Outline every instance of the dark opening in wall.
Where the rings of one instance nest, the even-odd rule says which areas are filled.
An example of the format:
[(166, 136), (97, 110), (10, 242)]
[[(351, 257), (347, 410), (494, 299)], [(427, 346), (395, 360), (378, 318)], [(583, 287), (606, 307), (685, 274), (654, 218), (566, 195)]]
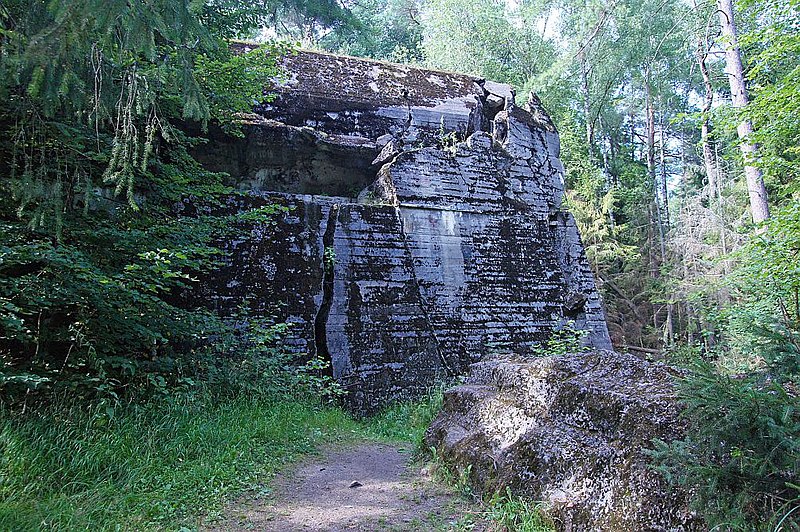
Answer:
[(192, 154), (208, 170), (228, 173), (231, 177), (231, 184), (240, 190), (254, 190), (347, 197), (355, 198), (365, 188), (375, 180), (377, 168), (370, 166), (378, 151), (373, 144), (362, 139), (334, 137), (321, 134), (310, 128), (303, 128), (268, 122), (246, 126), (243, 138), (229, 136), (220, 131), (210, 131), (210, 142), (196, 148)]

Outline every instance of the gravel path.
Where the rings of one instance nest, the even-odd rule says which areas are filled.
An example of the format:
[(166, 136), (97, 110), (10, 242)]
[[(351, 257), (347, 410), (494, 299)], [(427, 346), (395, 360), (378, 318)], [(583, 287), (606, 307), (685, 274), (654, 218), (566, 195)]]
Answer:
[(263, 500), (241, 501), (227, 509), (225, 518), (206, 530), (213, 531), (273, 531), (277, 532), (310, 531), (398, 531), (481, 530), (478, 526), (462, 527), (469, 519), (470, 505), (439, 484), (433, 481), (426, 469), (411, 463), (409, 449), (401, 446), (367, 443), (352, 447), (330, 449), (314, 460), (302, 465), (294, 471), (278, 477), (274, 484), (274, 497)]

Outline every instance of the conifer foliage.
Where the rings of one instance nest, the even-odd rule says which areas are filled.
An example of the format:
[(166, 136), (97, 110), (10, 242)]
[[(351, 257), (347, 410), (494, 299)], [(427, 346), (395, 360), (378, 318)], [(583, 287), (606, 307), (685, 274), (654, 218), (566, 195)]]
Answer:
[(231, 333), (220, 319), (205, 310), (177, 303), (180, 291), (215, 265), (221, 253), (213, 244), (235, 220), (210, 217), (178, 217), (172, 206), (184, 197), (213, 204), (221, 194), (230, 192), (222, 176), (205, 172), (189, 156), (186, 147), (204, 140), (182, 134), (183, 125), (200, 132), (212, 121), (236, 134), (235, 117), (266, 98), (264, 90), (278, 74), (277, 57), (286, 50), (284, 45), (266, 45), (246, 54), (232, 56), (226, 40), (248, 35), (271, 20), (277, 8), (305, 13), (305, 2), (238, 2), (230, 0), (55, 0), (50, 2), (15, 0), (0, 3), (0, 257), (0, 394), (12, 402), (63, 389), (76, 397), (117, 397), (139, 385), (163, 389), (189, 382), (201, 371), (197, 348), (210, 337), (220, 338)]

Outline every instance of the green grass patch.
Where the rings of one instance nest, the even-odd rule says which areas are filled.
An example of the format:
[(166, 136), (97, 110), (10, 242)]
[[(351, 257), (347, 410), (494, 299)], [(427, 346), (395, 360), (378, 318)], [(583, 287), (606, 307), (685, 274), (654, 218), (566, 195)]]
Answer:
[(112, 414), (59, 405), (25, 416), (0, 413), (0, 530), (133, 530), (194, 528), (198, 515), (215, 515), (226, 501), (240, 493), (266, 491), (271, 474), (324, 442), (352, 439), (364, 429), (341, 410), (297, 402), (240, 397), (218, 402), (207, 399), (186, 399), (171, 403), (152, 403), (120, 409)]
[(555, 522), (547, 514), (544, 504), (513, 495), (509, 489), (504, 493), (496, 493), (486, 504), (486, 508), (483, 515), (485, 519), (504, 530), (523, 532), (555, 532)]
[(491, 494), (476, 491), (472, 478), (472, 465), (461, 468), (445, 462), (435, 449), (430, 449), (427, 458), (437, 479), (448, 486), (461, 497), (475, 504), (479, 508), (476, 512), (466, 515), (454, 525), (453, 530), (462, 531), (472, 530), (478, 527), (485, 527), (489, 530), (523, 532), (555, 532), (556, 528), (555, 522), (549, 514), (546, 504), (513, 493), (509, 487)]
[(272, 475), (324, 444), (371, 440), (412, 444), (424, 461), (423, 434), (442, 406), (441, 388), (416, 401), (397, 403), (370, 418), (356, 420), (341, 409), (306, 402), (289, 393), (283, 402), (266, 396), (216, 399), (206, 395), (135, 404), (113, 410), (60, 403), (24, 415), (0, 410), (0, 531), (66, 530), (195, 530), (200, 519), (219, 516), (224, 504), (242, 493), (256, 496), (269, 494)]
[(424, 448), (423, 440), (425, 431), (438, 413), (441, 408), (443, 396), (443, 388), (436, 388), (420, 399), (415, 401), (400, 402), (390, 405), (378, 414), (362, 421), (363, 429), (366, 436), (380, 440), (399, 442), (408, 442), (414, 444), (418, 451)]

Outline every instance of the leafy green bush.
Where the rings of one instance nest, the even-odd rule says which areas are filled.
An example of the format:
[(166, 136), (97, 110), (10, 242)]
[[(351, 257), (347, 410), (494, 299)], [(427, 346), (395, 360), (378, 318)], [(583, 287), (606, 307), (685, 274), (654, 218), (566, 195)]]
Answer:
[[(224, 354), (236, 360), (253, 350), (261, 325), (239, 336), (216, 315), (180, 296), (217, 266), (223, 253), (215, 244), (239, 221), (262, 221), (277, 209), (268, 208), (239, 216), (210, 216), (199, 208), (190, 216), (175, 208), (187, 199), (197, 206), (219, 204), (222, 195), (233, 193), (222, 175), (204, 171), (186, 150), (203, 139), (188, 138), (181, 130), (203, 130), (210, 120), (234, 134), (239, 116), (270, 97), (264, 92), (278, 75), (277, 58), (288, 50), (284, 45), (265, 45), (246, 53), (232, 54), (226, 39), (256, 27), (271, 14), (261, 7), (232, 3), (183, 3), (158, 0), (146, 9), (108, 2), (48, 3), (25, 1), (6, 3), (0, 9), (0, 97), (0, 287), (0, 399), (9, 404), (28, 403), (40, 397), (69, 393), (74, 400), (116, 401), (133, 393), (162, 395), (190, 388), (209, 373), (209, 341), (225, 337), (235, 341)], [(221, 359), (214, 373), (234, 364)]]
[(731, 288), (738, 297), (737, 305), (728, 311), (728, 333), (732, 340), (732, 348), (748, 356), (760, 356), (768, 366), (773, 376), (777, 378), (791, 377), (800, 374), (800, 263), (800, 201), (794, 201), (776, 213), (736, 256), (738, 263), (736, 271), (730, 276)]
[[(237, 215), (214, 216), (208, 215), (179, 216), (172, 207), (174, 202), (188, 195), (197, 204), (215, 202), (219, 194), (232, 192), (222, 184), (223, 176), (203, 171), (178, 145), (170, 151), (175, 163), (161, 163), (152, 182), (161, 183), (148, 200), (147, 208), (134, 211), (124, 205), (118, 213), (99, 209), (63, 212), (60, 235), (32, 229), (8, 211), (0, 219), (0, 352), (4, 357), (0, 372), (0, 397), (11, 403), (68, 390), (75, 399), (115, 399), (133, 389), (179, 387), (210, 372), (208, 362), (217, 365), (216, 378), (231, 359), (254, 355), (254, 341), (265, 349), (265, 357), (275, 354), (274, 344), (266, 353), (266, 325), (256, 322), (242, 333), (208, 310), (179, 296), (195, 286), (197, 278), (216, 268), (223, 253), (214, 244), (241, 221), (267, 223), (280, 206)], [(272, 325), (270, 342), (276, 344), (282, 326)]]
[(279, 396), (299, 399), (310, 396), (325, 402), (329, 402), (343, 395), (344, 391), (330, 374), (328, 361), (287, 351), (283, 346), (283, 340), (290, 325), (285, 323), (274, 323), (269, 320), (257, 319), (244, 314), (245, 324), (236, 328), (229, 328), (211, 341), (178, 360), (173, 371), (189, 377), (204, 391), (219, 396), (235, 397), (239, 395), (272, 397)]
[(583, 352), (589, 349), (585, 343), (585, 339), (589, 332), (585, 330), (575, 328), (574, 322), (569, 321), (559, 329), (554, 330), (548, 339), (531, 349), (531, 356), (549, 356)]

